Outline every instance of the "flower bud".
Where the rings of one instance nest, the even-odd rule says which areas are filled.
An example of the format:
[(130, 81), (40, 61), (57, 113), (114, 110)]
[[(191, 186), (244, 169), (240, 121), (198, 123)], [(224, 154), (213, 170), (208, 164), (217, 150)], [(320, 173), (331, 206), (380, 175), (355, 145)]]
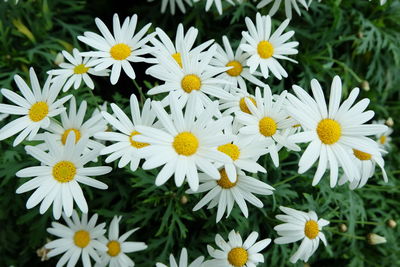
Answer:
[(395, 228), (397, 225), (396, 221), (392, 219), (391, 219), (387, 221), (387, 226), (391, 228)]
[(183, 204), (183, 205), (187, 203), (188, 201), (188, 197), (185, 195), (183, 195), (180, 200), (181, 204)]
[[(50, 250), (51, 249), (46, 249), (44, 244), (44, 246), (36, 250), (37, 257), (38, 256), (41, 260), (42, 261), (46, 261), (50, 258), (47, 255)], [(46, 240), (46, 244), (50, 242), (51, 240), (47, 238)]]
[(370, 89), (369, 82), (365, 80), (363, 82), (362, 80), (361, 87), (362, 89), (366, 91), (369, 91)]
[(367, 235), (367, 242), (371, 245), (375, 245), (385, 243), (387, 242), (385, 237), (383, 237), (374, 233), (371, 233)]
[(339, 231), (342, 232), (347, 232), (348, 228), (346, 224), (343, 223), (339, 225)]
[(59, 64), (64, 63), (64, 57), (62, 53), (60, 51), (56, 56), (54, 62), (56, 65), (61, 65)]
[(394, 123), (393, 119), (390, 117), (385, 121), (387, 122), (385, 122), (387, 126), (392, 127), (393, 127)]

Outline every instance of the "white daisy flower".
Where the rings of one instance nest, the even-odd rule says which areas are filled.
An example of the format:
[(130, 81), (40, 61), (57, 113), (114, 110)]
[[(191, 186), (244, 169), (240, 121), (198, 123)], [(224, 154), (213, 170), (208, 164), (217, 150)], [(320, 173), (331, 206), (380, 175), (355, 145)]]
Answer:
[[(207, 96), (210, 95), (219, 98), (229, 98), (229, 94), (221, 87), (229, 82), (223, 79), (213, 78), (218, 74), (228, 69), (224, 67), (219, 68), (209, 65), (211, 60), (215, 54), (217, 46), (213, 45), (208, 51), (201, 53), (192, 53), (189, 55), (188, 51), (181, 51), (182, 65), (182, 69), (178, 64), (170, 55), (162, 51), (156, 56), (160, 64), (147, 69), (146, 73), (160, 80), (164, 81), (164, 84), (156, 86), (148, 91), (148, 94), (151, 95), (168, 92), (178, 92), (174, 95), (178, 98), (180, 105), (184, 106), (190, 98), (195, 98), (196, 109), (196, 113), (200, 113), (205, 107), (211, 104), (211, 99)], [(163, 103), (169, 103), (169, 94), (163, 101)]]
[(247, 92), (247, 91), (237, 88), (231, 90), (229, 98), (225, 99), (220, 99), (220, 104), (219, 108), (222, 110), (226, 110), (221, 114), (226, 115), (227, 115), (241, 111), (246, 113), (251, 114), (251, 113), (246, 103), (245, 99), (247, 98), (256, 105), (255, 97)]
[(196, 117), (195, 110), (194, 98), (190, 99), (184, 114), (176, 101), (172, 101), (176, 99), (172, 94), (170, 106), (171, 110), (171, 115), (167, 114), (158, 101), (152, 102), (152, 107), (165, 130), (144, 126), (136, 126), (141, 135), (133, 137), (134, 141), (150, 143), (150, 146), (142, 148), (143, 157), (146, 157), (146, 162), (142, 165), (143, 169), (152, 169), (164, 165), (156, 178), (155, 184), (158, 186), (162, 185), (175, 173), (175, 182), (178, 187), (182, 185), (186, 176), (190, 187), (193, 191), (197, 191), (199, 184), (198, 169), (206, 173), (215, 179), (219, 179), (220, 175), (217, 168), (214, 164), (215, 162), (222, 163), (230, 162), (230, 158), (216, 148), (233, 138), (221, 132), (232, 121), (232, 117), (225, 117), (214, 120), (213, 117), (214, 109), (217, 109), (217, 103), (213, 103), (206, 108), (201, 114)]
[(41, 202), (40, 209), (42, 215), (53, 203), (53, 216), (57, 219), (61, 217), (62, 208), (67, 216), (71, 216), (73, 209), (73, 202), (74, 200), (83, 213), (88, 213), (88, 206), (79, 183), (85, 184), (100, 189), (107, 189), (108, 185), (87, 176), (98, 176), (106, 174), (110, 172), (113, 168), (106, 166), (84, 167), (85, 164), (96, 158), (98, 154), (98, 150), (92, 150), (87, 153), (83, 153), (87, 143), (87, 138), (82, 138), (75, 144), (76, 137), (72, 130), (68, 136), (64, 146), (57, 144), (56, 139), (49, 134), (45, 135), (45, 141), (49, 150), (47, 153), (40, 149), (34, 146), (26, 146), (25, 148), (28, 154), (29, 154), (41, 162), (41, 166), (28, 167), (21, 170), (16, 173), (16, 177), (35, 177), (20, 186), (15, 192), (19, 194), (35, 190), (26, 203), (28, 209), (33, 208)]
[(279, 167), (279, 158), (278, 151), (283, 146), (295, 151), (300, 151), (300, 148), (294, 143), (290, 141), (288, 137), (284, 134), (284, 130), (292, 127), (293, 123), (285, 109), (284, 105), (287, 93), (285, 90), (275, 100), (272, 95), (270, 87), (265, 86), (263, 96), (262, 96), (259, 88), (256, 88), (255, 97), (255, 105), (250, 97), (244, 99), (251, 114), (245, 112), (239, 111), (236, 114), (236, 119), (245, 126), (240, 129), (240, 133), (246, 136), (255, 142), (261, 142), (258, 144), (268, 148), (268, 151), (275, 166)]
[[(93, 116), (84, 123), (84, 118), (86, 113), (87, 107), (86, 101), (82, 101), (79, 107), (78, 112), (77, 110), (75, 97), (72, 97), (70, 101), (70, 105), (68, 110), (69, 114), (65, 111), (61, 113), (61, 125), (55, 121), (51, 121), (50, 126), (46, 130), (52, 134), (53, 134), (57, 142), (61, 145), (65, 145), (69, 133), (73, 131), (75, 134), (76, 142), (78, 142), (81, 138), (85, 138), (89, 139), (87, 143), (87, 148), (92, 149), (97, 149), (99, 152), (104, 146), (100, 143), (91, 139), (94, 135), (94, 134), (105, 130), (106, 124), (101, 114), (98, 114)], [(45, 140), (45, 134), (38, 134), (34, 140)], [(46, 143), (37, 145), (37, 147), (42, 149), (47, 150)]]
[(162, 263), (156, 263), (156, 267), (201, 267), (203, 263), (204, 258), (205, 257), (201, 256), (195, 259), (192, 263), (188, 264), (188, 254), (186, 248), (183, 248), (181, 254), (180, 253), (180, 258), (178, 262), (177, 262), (172, 254), (170, 255), (169, 260), (169, 266)]
[[(290, 19), (292, 18), (292, 6), (296, 13), (300, 16), (301, 16), (301, 12), (298, 4), (301, 4), (307, 11), (308, 9), (308, 5), (306, 1), (307, 0), (286, 0), (284, 1), (285, 9), (285, 13), (287, 18)], [(274, 2), (269, 12), (269, 16), (273, 16), (278, 10), (281, 4), (282, 0), (261, 0), (257, 5), (258, 9), (262, 8), (271, 3)]]
[(139, 32), (135, 34), (137, 23), (137, 14), (126, 18), (121, 26), (118, 14), (114, 14), (113, 21), (113, 31), (114, 35), (112, 35), (105, 24), (98, 18), (94, 19), (96, 24), (103, 36), (97, 34), (92, 32), (85, 32), (83, 36), (78, 36), (78, 39), (83, 42), (99, 51), (94, 51), (81, 53), (82, 56), (97, 57), (98, 59), (93, 60), (85, 66), (88, 67), (94, 67), (94, 71), (101, 71), (106, 69), (112, 65), (110, 80), (112, 84), (116, 84), (120, 75), (121, 67), (131, 79), (135, 79), (136, 76), (130, 62), (144, 62), (147, 60), (141, 56), (150, 52), (148, 48), (141, 48), (153, 37), (153, 33), (145, 36), (152, 23), (147, 24)]
[(220, 249), (215, 249), (207, 244), (207, 249), (211, 257), (215, 258), (204, 263), (204, 267), (220, 267), (224, 266), (229, 267), (252, 267), (256, 266), (259, 262), (264, 262), (264, 256), (259, 252), (269, 245), (272, 239), (264, 239), (259, 241), (255, 243), (259, 235), (256, 231), (252, 232), (247, 238), (244, 243), (239, 233), (232, 230), (228, 236), (229, 240), (227, 243), (218, 233), (215, 238), (215, 242)]
[(329, 165), (330, 171), (330, 184), (332, 188), (336, 185), (338, 177), (338, 168), (341, 167), (351, 183), (357, 175), (357, 169), (352, 163), (350, 156), (352, 149), (375, 155), (379, 153), (375, 142), (365, 136), (378, 134), (387, 130), (387, 126), (374, 124), (364, 124), (375, 116), (373, 111), (365, 111), (369, 103), (369, 99), (363, 99), (352, 107), (359, 93), (359, 89), (354, 87), (347, 100), (340, 104), (342, 92), (342, 86), (341, 79), (336, 75), (331, 86), (329, 105), (327, 106), (321, 86), (315, 78), (311, 82), (311, 88), (313, 93), (314, 99), (304, 90), (298, 86), (292, 86), (296, 96), (289, 94), (288, 99), (291, 104), (287, 108), (289, 115), (299, 122), (305, 131), (288, 137), (294, 142), (311, 142), (303, 154), (299, 162), (299, 173), (304, 173), (319, 159), (318, 167), (313, 179), (312, 186), (318, 184)]
[(96, 213), (88, 220), (87, 213), (83, 213), (80, 220), (76, 211), (74, 209), (72, 216), (72, 220), (63, 213), (63, 218), (67, 225), (66, 226), (57, 222), (52, 222), (52, 228), (48, 228), (47, 231), (51, 234), (59, 237), (59, 238), (50, 242), (45, 245), (45, 249), (51, 249), (47, 256), (52, 257), (62, 254), (64, 255), (59, 260), (56, 267), (61, 267), (67, 264), (67, 266), (75, 266), (81, 256), (83, 267), (91, 267), (91, 262), (90, 257), (96, 261), (100, 261), (99, 253), (107, 251), (107, 247), (97, 240), (105, 235), (106, 230), (104, 228), (106, 223), (103, 223), (96, 225), (98, 217)]
[[(384, 168), (384, 161), (382, 157), (381, 153), (377, 154), (371, 154), (367, 153), (354, 149), (351, 158), (353, 162), (354, 166), (356, 166), (357, 170), (357, 175), (349, 185), (350, 189), (352, 190), (363, 187), (367, 182), (375, 173), (375, 166), (378, 165), (381, 169), (384, 181), (388, 183), (388, 178), (386, 172)], [(349, 180), (345, 173), (339, 181), (339, 185), (341, 185), (349, 181)]]
[[(215, 55), (215, 59), (210, 62), (217, 67), (230, 67), (230, 68), (216, 77), (217, 78), (222, 78), (228, 80), (231, 84), (225, 87), (235, 87), (239, 86), (240, 89), (247, 91), (245, 79), (256, 85), (263, 87), (266, 85), (253, 75), (262, 75), (258, 73), (250, 73), (249, 68), (245, 65), (248, 58), (250, 54), (244, 53), (239, 47), (234, 53), (227, 37), (224, 36), (222, 37), (224, 48), (219, 46), (216, 54)], [(244, 40), (242, 39), (241, 43), (244, 43)]]
[(253, 194), (268, 195), (272, 195), (274, 188), (267, 184), (249, 176), (246, 176), (244, 172), (239, 171), (235, 182), (231, 182), (227, 175), (226, 169), (223, 168), (219, 170), (220, 176), (219, 181), (205, 174), (199, 174), (201, 184), (196, 192), (189, 190), (186, 192), (189, 194), (208, 192), (196, 205), (192, 211), (196, 211), (208, 204), (208, 210), (218, 205), (216, 220), (217, 224), (222, 218), (226, 210), (226, 218), (229, 217), (235, 203), (236, 202), (245, 217), (248, 218), (248, 208), (246, 204), (246, 201), (259, 208), (263, 208), (263, 203)]
[(124, 168), (129, 162), (131, 171), (136, 171), (140, 161), (144, 156), (141, 149), (149, 145), (148, 143), (138, 142), (133, 140), (132, 137), (140, 134), (136, 128), (136, 126), (141, 125), (152, 127), (155, 119), (155, 115), (151, 108), (151, 100), (147, 99), (144, 104), (142, 111), (140, 112), (139, 104), (136, 97), (133, 93), (130, 98), (131, 119), (115, 104), (111, 104), (111, 107), (114, 113), (115, 117), (108, 113), (103, 111), (102, 114), (106, 121), (108, 121), (118, 132), (109, 131), (96, 133), (95, 137), (99, 139), (111, 141), (115, 143), (101, 150), (100, 154), (105, 155), (110, 154), (105, 161), (107, 164), (120, 158), (118, 165), (119, 168)]
[(56, 100), (63, 84), (57, 83), (51, 84), (51, 76), (47, 79), (43, 88), (41, 88), (34, 70), (31, 67), (29, 72), (32, 90), (29, 87), (19, 75), (15, 75), (14, 79), (23, 97), (7, 89), (1, 89), (2, 95), (17, 105), (0, 104), (0, 113), (16, 115), (23, 115), (19, 118), (10, 122), (0, 129), (0, 140), (3, 140), (18, 133), (19, 134), (14, 141), (13, 145), (15, 146), (21, 143), (28, 135), (28, 140), (32, 140), (41, 128), (47, 128), (50, 123), (50, 118), (56, 116), (66, 109), (62, 105), (71, 98), (71, 94), (60, 99)]
[[(211, 0), (207, 0), (205, 7), (206, 12), (208, 12), (212, 4), (215, 3), (215, 5), (219, 14), (222, 15), (223, 11), (222, 8), (222, 4), (221, 0)], [(231, 0), (225, 0), (225, 1), (232, 5), (236, 5), (234, 4), (236, 3)], [(193, 0), (194, 3), (201, 1), (199, 0)], [(224, 0), (222, 0), (223, 2)]]
[(65, 51), (61, 51), (64, 56), (70, 63), (62, 63), (59, 65), (61, 69), (52, 70), (47, 72), (49, 74), (54, 76), (54, 79), (60, 79), (64, 85), (63, 88), (63, 92), (68, 91), (74, 85), (74, 89), (78, 89), (83, 81), (89, 88), (94, 89), (94, 84), (92, 80), (88, 74), (96, 76), (108, 76), (108, 70), (96, 71), (92, 67), (87, 67), (93, 60), (93, 58), (87, 57), (82, 57), (78, 49), (74, 48), (73, 51), (73, 55), (72, 55)]
[(269, 71), (271, 71), (274, 76), (280, 80), (283, 77), (287, 78), (288, 74), (278, 61), (278, 59), (291, 61), (295, 63), (298, 62), (286, 56), (287, 55), (293, 55), (298, 53), (297, 47), (299, 43), (295, 41), (284, 43), (294, 35), (295, 31), (290, 31), (282, 34), (288, 25), (289, 23), (289, 19), (285, 20), (271, 36), (271, 16), (263, 16), (259, 13), (256, 14), (256, 25), (252, 22), (250, 18), (246, 17), (245, 21), (247, 26), (248, 32), (242, 32), (242, 34), (247, 43), (241, 44), (239, 48), (250, 54), (250, 58), (247, 60), (247, 64), (250, 68), (250, 73), (254, 73), (259, 65), (264, 78), (269, 78)]
[[(390, 127), (388, 127), (386, 131), (382, 133), (380, 133), (375, 136), (378, 144), (381, 149), (383, 149), (388, 150), (390, 147), (390, 143), (392, 139), (390, 136), (393, 132), (393, 129)], [(374, 124), (385, 124), (385, 120), (380, 120), (376, 121), (371, 122)]]
[(313, 211), (309, 211), (308, 213), (285, 207), (280, 206), (280, 210), (286, 214), (278, 215), (275, 217), (285, 223), (275, 226), (274, 228), (280, 236), (273, 241), (277, 244), (285, 244), (297, 242), (302, 239), (302, 241), (297, 251), (290, 259), (291, 263), (295, 263), (300, 259), (306, 262), (314, 254), (318, 247), (320, 240), (327, 246), (326, 238), (322, 230), (323, 227), (329, 224), (329, 221), (322, 219), (318, 219), (317, 214)]
[(100, 266), (106, 266), (108, 265), (114, 267), (132, 267), (136, 264), (125, 254), (138, 251), (145, 250), (148, 246), (143, 242), (138, 242), (126, 241), (130, 235), (140, 228), (133, 229), (120, 236), (119, 235), (119, 224), (121, 217), (114, 216), (113, 220), (111, 222), (108, 232), (108, 239), (103, 236), (99, 237), (99, 241), (107, 247), (107, 252), (102, 253), (100, 261), (96, 263), (95, 267)]
[[(186, 11), (186, 9), (184, 3), (191, 7), (192, 5), (192, 1), (190, 0), (162, 0), (161, 7), (161, 13), (165, 13), (168, 3), (170, 7), (170, 12), (173, 16), (175, 13), (175, 5), (178, 6), (179, 10), (183, 13), (187, 12)], [(155, 0), (148, 0), (148, 2), (152, 2)]]

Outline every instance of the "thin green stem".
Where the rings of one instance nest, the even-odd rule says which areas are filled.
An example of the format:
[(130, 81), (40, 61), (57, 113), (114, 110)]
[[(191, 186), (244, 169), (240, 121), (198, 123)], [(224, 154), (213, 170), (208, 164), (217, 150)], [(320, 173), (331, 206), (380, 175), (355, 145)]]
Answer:
[(93, 99), (94, 99), (96, 107), (99, 111), (100, 112), (101, 112), (101, 108), (99, 104), (96, 96), (94, 95), (93, 90), (88, 87), (87, 88), (88, 90)]
[[(374, 225), (381, 225), (377, 222), (363, 221), (357, 221), (354, 223), (359, 224)], [(348, 221), (344, 220), (331, 220), (333, 219), (329, 220), (330, 222), (337, 223), (348, 223)]]
[(278, 185), (284, 184), (293, 180), (302, 175), (298, 174), (297, 174), (295, 175), (290, 177), (284, 180), (277, 183), (273, 184), (273, 187), (280, 186)]
[(145, 98), (146, 100), (146, 96), (144, 95), (142, 87), (140, 86), (139, 85), (136, 81), (137, 80), (133, 80), (133, 82), (136, 88), (138, 89), (140, 97), (140, 102), (142, 106)]
[(362, 236), (358, 236), (345, 233), (342, 233), (338, 231), (334, 230), (330, 228), (323, 228), (335, 234), (336, 234), (347, 237), (358, 240), (366, 240), (366, 238)]

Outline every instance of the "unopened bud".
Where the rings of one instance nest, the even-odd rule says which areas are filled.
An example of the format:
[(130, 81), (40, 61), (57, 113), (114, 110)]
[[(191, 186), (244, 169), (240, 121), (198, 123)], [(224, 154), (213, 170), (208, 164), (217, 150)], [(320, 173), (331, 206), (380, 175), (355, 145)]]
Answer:
[(385, 237), (383, 237), (374, 233), (371, 233), (367, 235), (367, 242), (371, 245), (375, 245), (385, 243), (387, 242)]
[(369, 91), (370, 89), (369, 82), (365, 80), (363, 82), (362, 80), (361, 87), (362, 89), (366, 91)]
[(64, 63), (64, 57), (62, 53), (60, 51), (56, 56), (54, 62), (56, 65), (61, 65), (59, 64)]
[(393, 119), (390, 117), (385, 121), (387, 122), (385, 122), (387, 126), (392, 127), (393, 127), (394, 123)]
[(392, 219), (391, 219), (387, 221), (387, 226), (391, 228), (395, 228), (397, 225), (396, 221)]
[(347, 232), (348, 228), (346, 224), (343, 223), (339, 225), (339, 231), (342, 232)]
[[(37, 255), (41, 260), (42, 261), (46, 261), (50, 258), (47, 255), (50, 250), (51, 249), (46, 249), (45, 246), (42, 247), (36, 250)], [(51, 240), (47, 238), (46, 240), (46, 244), (50, 242)]]
[(180, 200), (181, 204), (183, 204), (183, 205), (187, 203), (188, 201), (188, 197), (185, 195), (183, 195)]

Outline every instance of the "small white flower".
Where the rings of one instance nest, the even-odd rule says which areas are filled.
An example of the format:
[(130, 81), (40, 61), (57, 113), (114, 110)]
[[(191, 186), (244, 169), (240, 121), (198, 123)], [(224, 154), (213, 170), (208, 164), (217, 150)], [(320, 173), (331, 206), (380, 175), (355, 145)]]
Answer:
[[(175, 13), (175, 5), (178, 6), (179, 10), (183, 13), (187, 12), (184, 4), (185, 3), (191, 7), (192, 5), (192, 1), (190, 0), (162, 0), (161, 7), (161, 13), (165, 13), (168, 3), (170, 7), (170, 12), (173, 16)], [(147, 0), (149, 1), (147, 2), (152, 2), (156, 0)], [(157, 0), (158, 1), (160, 0)]]
[(226, 115), (227, 115), (241, 111), (246, 113), (251, 114), (251, 113), (246, 103), (245, 99), (248, 98), (251, 102), (256, 103), (255, 98), (255, 97), (244, 90), (236, 88), (231, 90), (229, 98), (225, 99), (220, 99), (220, 104), (219, 108), (222, 110), (226, 110), (221, 114)]
[[(300, 11), (298, 3), (302, 5), (307, 11), (308, 9), (308, 5), (306, 1), (307, 0), (284, 0), (285, 10), (286, 17), (290, 19), (292, 18), (292, 6), (298, 15), (301, 15), (301, 11)], [(282, 0), (261, 0), (257, 5), (258, 9), (262, 8), (271, 3), (274, 2), (269, 12), (269, 15), (272, 16), (277, 12), (281, 4)]]
[[(389, 136), (393, 133), (393, 129), (390, 127), (388, 127), (386, 131), (382, 133), (377, 134), (376, 136), (377, 142), (380, 148), (383, 149), (387, 150), (390, 149), (390, 143), (392, 138)], [(376, 121), (371, 122), (374, 124), (385, 124), (385, 120), (380, 120)]]
[(179, 265), (172, 254), (170, 255), (169, 260), (169, 266), (166, 265), (162, 263), (156, 263), (156, 267), (201, 267), (203, 263), (204, 258), (205, 257), (201, 256), (195, 259), (192, 263), (188, 264), (188, 254), (186, 248), (183, 248), (181, 254), (180, 253)]

